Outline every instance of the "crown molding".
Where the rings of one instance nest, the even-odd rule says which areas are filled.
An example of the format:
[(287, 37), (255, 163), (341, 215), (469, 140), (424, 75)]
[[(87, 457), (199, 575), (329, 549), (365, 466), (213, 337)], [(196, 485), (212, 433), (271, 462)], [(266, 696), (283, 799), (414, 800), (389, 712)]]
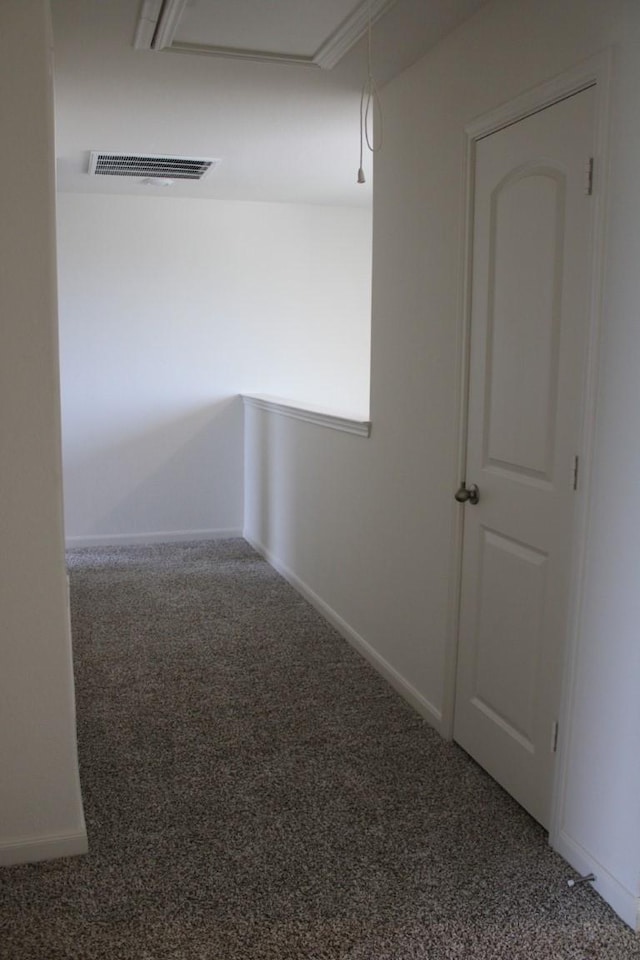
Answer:
[(162, 0), (143, 0), (141, 5), (135, 33), (133, 45), (135, 49), (144, 50), (148, 50), (152, 48), (153, 39), (162, 8)]
[(331, 69), (367, 31), (370, 16), (372, 25), (398, 1), (396, 0), (363, 0), (328, 39), (320, 46), (312, 58), (312, 62), (323, 69)]
[(187, 4), (187, 0), (164, 0), (160, 16), (156, 28), (153, 40), (153, 49), (161, 50), (171, 46), (180, 20)]
[(165, 52), (199, 55), (256, 61), (284, 63), (311, 66), (318, 66), (315, 62), (313, 57), (303, 55), (289, 54), (245, 48), (224, 47), (181, 41), (174, 41), (171, 45), (164, 48)]

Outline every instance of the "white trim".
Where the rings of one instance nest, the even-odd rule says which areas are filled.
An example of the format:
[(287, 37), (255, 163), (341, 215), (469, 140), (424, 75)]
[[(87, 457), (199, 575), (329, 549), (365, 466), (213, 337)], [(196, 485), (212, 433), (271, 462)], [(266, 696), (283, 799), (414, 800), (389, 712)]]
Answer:
[(330, 428), (336, 430), (369, 438), (371, 431), (371, 421), (360, 416), (347, 413), (341, 413), (317, 406), (302, 404), (282, 398), (256, 394), (241, 394), (245, 406)]
[(8, 866), (25, 863), (34, 862), (84, 854), (88, 852), (88, 842), (86, 830), (82, 829), (74, 833), (63, 835), (54, 835), (36, 838), (24, 838), (7, 843), (0, 843), (0, 866)]
[(224, 529), (210, 529), (175, 531), (164, 531), (128, 534), (113, 534), (66, 537), (66, 548), (110, 546), (120, 546), (169, 542), (182, 542), (227, 539), (242, 537), (242, 528), (226, 528)]
[(572, 69), (543, 83), (472, 121), (464, 129), (469, 141), (476, 141), (521, 120), (587, 88), (603, 82), (610, 70), (611, 56), (610, 51), (606, 51), (579, 64)]
[(324, 69), (331, 69), (367, 31), (370, 17), (372, 25), (395, 4), (396, 0), (364, 0), (342, 23), (334, 33), (318, 48), (313, 58), (313, 63)]
[(370, 644), (327, 603), (302, 580), (262, 544), (251, 537), (245, 529), (244, 538), (263, 558), (339, 632), (344, 639), (371, 664), (374, 668), (424, 719), (441, 733), (442, 713), (432, 704), (373, 648)]
[[(475, 142), (465, 129), (465, 155), (462, 186), (464, 219), (461, 241), (462, 282), (459, 291), (456, 370), (455, 375), (457, 385), (454, 423), (458, 423), (456, 461), (449, 488), (454, 492), (466, 475), (470, 354), (472, 259), (473, 235), (473, 204), (475, 188)], [(447, 637), (445, 653), (443, 703), (443, 735), (448, 739), (453, 739), (458, 657), (459, 626), (462, 580), (462, 559), (465, 509), (461, 509), (452, 497), (451, 510), (453, 511), (447, 621)]]
[(609, 134), (611, 115), (611, 83), (613, 63), (613, 52), (609, 50), (593, 61), (593, 77), (596, 87), (595, 175), (592, 199), (594, 211), (588, 346), (585, 370), (584, 403), (581, 444), (581, 494), (576, 505), (575, 532), (573, 547), (573, 574), (570, 589), (570, 603), (561, 698), (558, 755), (554, 788), (550, 835), (550, 844), (557, 850), (562, 840), (580, 847), (565, 834), (564, 820), (567, 778), (573, 740), (573, 720), (585, 583), (592, 482), (593, 452), (595, 433), (601, 329), (603, 310), (603, 283), (605, 259), (607, 194), (609, 154)]
[(640, 899), (624, 886), (604, 867), (574, 840), (561, 830), (554, 844), (555, 850), (582, 876), (593, 873), (596, 879), (591, 885), (612, 908), (624, 922), (628, 924), (635, 932), (640, 932)]
[(133, 47), (138, 50), (161, 50), (170, 46), (185, 8), (187, 0), (149, 0), (143, 0), (139, 15), (134, 38)]
[(146, 50), (151, 49), (151, 47), (162, 5), (162, 0), (143, 0), (135, 33), (133, 45), (135, 49), (142, 50)]
[(228, 58), (261, 62), (270, 62), (317, 67), (312, 57), (293, 54), (289, 55), (273, 52), (242, 48), (222, 47), (199, 43), (194, 43), (183, 41), (176, 41), (163, 49), (167, 52)]
[(152, 48), (161, 50), (171, 45), (174, 36), (187, 3), (187, 0), (164, 0), (154, 34)]

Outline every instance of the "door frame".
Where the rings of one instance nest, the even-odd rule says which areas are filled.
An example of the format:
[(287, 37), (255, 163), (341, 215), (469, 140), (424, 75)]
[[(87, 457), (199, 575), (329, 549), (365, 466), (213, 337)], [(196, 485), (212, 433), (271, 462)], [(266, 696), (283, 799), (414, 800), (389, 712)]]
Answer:
[[(465, 127), (465, 156), (463, 190), (464, 216), (461, 257), (456, 383), (457, 393), (455, 420), (457, 427), (457, 450), (451, 494), (465, 476), (468, 421), (471, 315), (471, 291), (473, 244), (476, 145), (479, 140), (586, 89), (596, 88), (594, 151), (593, 235), (590, 268), (587, 343), (579, 445), (581, 485), (577, 493), (575, 521), (572, 536), (570, 581), (560, 708), (558, 752), (552, 797), (550, 841), (555, 848), (561, 841), (566, 773), (571, 751), (571, 725), (574, 690), (580, 651), (578, 641), (588, 536), (588, 523), (596, 413), (597, 376), (602, 308), (609, 148), (610, 98), (613, 54), (609, 49), (474, 120)], [(446, 738), (453, 739), (461, 597), (464, 512), (452, 502), (452, 542), (445, 678), (441, 731)]]

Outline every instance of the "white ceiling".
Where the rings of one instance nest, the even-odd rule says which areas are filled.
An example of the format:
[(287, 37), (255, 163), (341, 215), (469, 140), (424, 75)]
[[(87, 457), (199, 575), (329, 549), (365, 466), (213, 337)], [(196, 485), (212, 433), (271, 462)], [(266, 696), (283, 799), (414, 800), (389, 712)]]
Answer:
[[(138, 0), (51, 0), (54, 26), (58, 184), (60, 191), (177, 196), (233, 200), (360, 205), (370, 204), (371, 184), (357, 185), (360, 89), (366, 74), (366, 36), (329, 71), (317, 67), (163, 51), (135, 50), (133, 44), (140, 7)], [(213, 45), (311, 53), (360, 4), (358, 0), (257, 0), (192, 0), (178, 25), (176, 41), (190, 37)], [(397, 0), (373, 27), (373, 68), (380, 86), (402, 71), (486, 1), (482, 0)], [(181, 182), (169, 187), (151, 187), (120, 177), (90, 177), (86, 172), (91, 150), (220, 158), (219, 167), (199, 183)], [(370, 157), (364, 167), (370, 174)]]

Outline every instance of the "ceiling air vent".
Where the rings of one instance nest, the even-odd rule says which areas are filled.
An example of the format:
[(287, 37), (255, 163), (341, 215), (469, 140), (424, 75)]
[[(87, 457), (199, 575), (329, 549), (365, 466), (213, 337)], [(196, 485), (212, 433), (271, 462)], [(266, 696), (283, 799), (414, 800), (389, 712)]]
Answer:
[(165, 178), (175, 180), (201, 180), (219, 161), (214, 159), (177, 156), (152, 156), (136, 154), (116, 154), (97, 152), (91, 152), (88, 173), (92, 175), (103, 175), (142, 178)]

